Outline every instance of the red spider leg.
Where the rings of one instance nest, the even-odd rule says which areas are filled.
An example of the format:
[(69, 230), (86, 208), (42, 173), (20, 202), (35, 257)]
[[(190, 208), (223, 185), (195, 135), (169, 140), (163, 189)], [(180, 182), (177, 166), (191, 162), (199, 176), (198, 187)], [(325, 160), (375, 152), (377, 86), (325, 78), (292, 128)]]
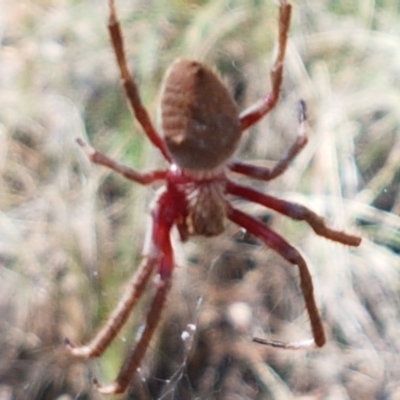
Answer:
[(166, 298), (171, 285), (171, 280), (169, 275), (168, 280), (163, 281), (158, 288), (145, 322), (145, 328), (139, 340), (123, 365), (115, 381), (111, 385), (102, 386), (95, 381), (98, 391), (103, 394), (116, 394), (125, 392), (126, 389), (131, 381), (139, 366), (159, 321), (162, 312), (164, 307)]
[(102, 354), (119, 332), (127, 320), (132, 310), (144, 292), (147, 283), (156, 265), (156, 259), (151, 257), (145, 258), (136, 272), (133, 278), (129, 284), (123, 296), (114, 310), (108, 319), (105, 325), (88, 344), (80, 347), (73, 345), (68, 338), (64, 341), (72, 354), (77, 357), (88, 358), (97, 357)]
[(147, 111), (143, 106), (136, 83), (129, 71), (124, 51), (124, 43), (123, 38), (118, 20), (116, 16), (115, 6), (113, 0), (109, 0), (109, 13), (108, 28), (112, 44), (119, 68), (122, 84), (133, 113), (143, 128), (150, 141), (157, 147), (168, 162), (172, 161), (163, 141), (154, 128)]
[(241, 197), (274, 210), (295, 220), (304, 221), (310, 225), (317, 235), (325, 237), (333, 241), (352, 246), (359, 246), (361, 242), (361, 238), (357, 236), (348, 234), (342, 231), (337, 231), (326, 226), (324, 219), (309, 209), (302, 205), (282, 200), (277, 198), (240, 185), (230, 181), (227, 181), (227, 185), (226, 187), (227, 193)]
[(122, 175), (126, 178), (141, 184), (146, 185), (154, 182), (158, 180), (165, 180), (168, 170), (157, 170), (146, 173), (141, 173), (133, 169), (119, 163), (110, 158), (104, 154), (99, 152), (89, 145), (82, 140), (78, 138), (77, 142), (81, 147), (87, 156), (93, 163), (97, 164), (102, 165), (111, 169)]
[(300, 152), (306, 145), (308, 140), (306, 134), (306, 105), (304, 101), (300, 99), (299, 106), (299, 121), (300, 123), (297, 137), (295, 141), (281, 159), (277, 162), (273, 168), (268, 168), (251, 164), (238, 161), (230, 163), (228, 167), (234, 172), (239, 173), (258, 179), (266, 181), (272, 180), (286, 171), (290, 163)]
[(241, 113), (240, 118), (242, 130), (246, 129), (255, 123), (270, 111), (276, 104), (278, 100), (282, 82), (283, 62), (286, 50), (287, 40), (287, 36), (290, 24), (291, 12), (291, 5), (284, 0), (280, 0), (279, 17), (279, 23), (278, 46), (277, 54), (272, 68), (270, 74), (272, 86), (272, 90), (271, 93), (264, 97), (260, 102)]
[(313, 340), (307, 340), (300, 342), (285, 343), (271, 340), (257, 339), (255, 341), (275, 347), (297, 349), (315, 346), (322, 347), (326, 341), (323, 327), (315, 301), (313, 293), (313, 285), (311, 276), (306, 263), (300, 253), (283, 238), (256, 219), (228, 205), (227, 210), (227, 217), (233, 222), (247, 230), (248, 232), (256, 237), (280, 255), (289, 262), (298, 266), (300, 277), (300, 281), (301, 289), (310, 320), (313, 336)]
[[(66, 338), (66, 343), (72, 354), (78, 357), (89, 358), (101, 355), (118, 333), (126, 321), (131, 311), (143, 293), (150, 276), (155, 266), (156, 261), (152, 255), (144, 254), (144, 260), (128, 286), (124, 295), (114, 311), (109, 318), (106, 324), (90, 342), (90, 343), (84, 346), (76, 347)], [(157, 180), (165, 179), (167, 171), (162, 170), (158, 170), (147, 173), (140, 173), (117, 162), (105, 155), (98, 152), (80, 139), (76, 140), (91, 161), (94, 163), (105, 166), (121, 174), (128, 179), (132, 180), (141, 184), (149, 184)]]
[(177, 194), (171, 190), (163, 193), (158, 200), (152, 213), (153, 225), (149, 252), (157, 262), (158, 282), (155, 282), (156, 288), (156, 292), (146, 319), (145, 326), (138, 341), (132, 349), (124, 363), (115, 381), (111, 384), (106, 386), (102, 386), (97, 383), (99, 392), (105, 394), (112, 394), (123, 393), (126, 389), (140, 364), (151, 339), (160, 320), (161, 314), (164, 308), (167, 295), (171, 285), (171, 280), (174, 266), (173, 253), (170, 237), (170, 231), (173, 225), (179, 217), (181, 201)]

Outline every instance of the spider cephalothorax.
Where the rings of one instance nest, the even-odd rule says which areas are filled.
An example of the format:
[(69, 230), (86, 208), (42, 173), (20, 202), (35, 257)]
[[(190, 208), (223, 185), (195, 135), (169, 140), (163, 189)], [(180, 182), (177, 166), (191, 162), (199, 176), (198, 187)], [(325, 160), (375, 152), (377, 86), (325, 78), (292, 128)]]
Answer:
[(184, 217), (182, 220), (182, 225), (178, 225), (181, 238), (184, 242), (190, 235), (199, 235), (209, 237), (218, 235), (225, 230), (226, 211), (225, 192), (225, 184), (223, 180), (223, 175), (218, 176), (214, 176), (213, 179), (203, 179), (193, 183), (192, 178), (186, 183), (182, 182), (177, 185), (177, 188), (184, 193), (185, 201), (182, 214)]
[[(231, 171), (265, 181), (273, 179), (284, 172), (289, 164), (305, 145), (307, 141), (305, 133), (306, 115), (305, 102), (299, 101), (299, 134), (285, 155), (270, 169), (231, 159), (238, 146), (242, 132), (269, 112), (277, 104), (282, 78), (282, 72), (291, 12), (291, 6), (284, 0), (280, 0), (278, 52), (271, 71), (272, 91), (254, 106), (240, 114), (232, 97), (217, 76), (206, 66), (196, 61), (179, 59), (173, 63), (166, 73), (161, 96), (160, 109), (163, 138), (156, 132), (146, 110), (142, 105), (136, 84), (128, 70), (123, 47), (123, 40), (116, 14), (113, 0), (109, 0), (109, 32), (119, 68), (123, 87), (132, 110), (150, 140), (159, 150), (170, 165), (167, 169), (142, 173), (118, 163), (78, 139), (79, 144), (93, 162), (110, 168), (131, 180), (141, 184), (150, 184), (156, 181), (164, 181), (164, 186), (155, 200), (151, 210), (151, 223), (147, 240), (143, 252), (143, 260), (119, 303), (105, 325), (87, 346), (77, 347), (67, 341), (71, 353), (78, 357), (88, 358), (101, 355), (117, 334), (126, 321), (130, 313), (150, 282), (155, 282), (156, 289), (143, 329), (136, 345), (126, 359), (114, 383), (108, 386), (98, 386), (99, 391), (107, 394), (124, 392), (140, 364), (159, 321), (171, 283), (174, 264), (170, 233), (173, 226), (177, 227), (182, 240), (186, 241), (191, 235), (214, 236), (223, 232), (227, 220), (236, 223), (298, 268), (302, 293), (310, 320), (313, 338), (302, 342), (290, 343), (254, 338), (256, 342), (283, 348), (304, 348), (323, 345), (325, 341), (324, 331), (314, 298), (312, 279), (304, 259), (298, 251), (283, 238), (257, 219), (233, 207), (229, 201), (229, 196), (236, 196), (264, 206), (293, 219), (306, 221), (318, 235), (351, 246), (359, 246), (361, 238), (328, 228), (323, 219), (304, 206), (279, 199), (233, 182), (229, 176)], [(156, 275), (154, 280), (150, 280), (151, 275)]]

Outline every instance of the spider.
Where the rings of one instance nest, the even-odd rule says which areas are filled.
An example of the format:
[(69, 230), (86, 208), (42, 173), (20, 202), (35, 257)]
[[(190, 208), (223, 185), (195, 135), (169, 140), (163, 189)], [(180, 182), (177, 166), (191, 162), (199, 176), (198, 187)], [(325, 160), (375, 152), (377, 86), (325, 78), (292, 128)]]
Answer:
[(228, 195), (236, 196), (264, 206), (293, 219), (305, 221), (319, 235), (350, 246), (359, 246), (361, 238), (327, 227), (323, 219), (304, 206), (276, 198), (236, 183), (229, 178), (230, 171), (264, 181), (269, 181), (282, 174), (307, 143), (306, 130), (306, 109), (304, 101), (299, 102), (299, 130), (296, 140), (272, 169), (232, 160), (243, 131), (253, 125), (274, 108), (278, 100), (282, 81), (283, 65), (292, 6), (285, 0), (279, 2), (278, 48), (270, 74), (272, 91), (253, 106), (240, 113), (231, 95), (213, 71), (196, 60), (176, 59), (166, 72), (162, 87), (160, 106), (162, 138), (156, 131), (141, 101), (136, 82), (129, 72), (124, 50), (123, 38), (115, 7), (114, 0), (108, 0), (109, 11), (108, 28), (126, 96), (133, 113), (150, 141), (156, 146), (170, 166), (166, 169), (142, 173), (116, 162), (79, 139), (76, 140), (92, 162), (109, 168), (129, 179), (143, 185), (164, 181), (164, 186), (157, 196), (151, 209), (151, 222), (144, 248), (142, 261), (121, 299), (105, 325), (87, 345), (76, 347), (67, 338), (66, 343), (72, 354), (83, 359), (100, 356), (110, 344), (126, 321), (131, 311), (144, 292), (152, 276), (155, 292), (140, 337), (123, 364), (115, 381), (108, 385), (102, 386), (97, 382), (98, 391), (105, 394), (121, 393), (125, 391), (142, 360), (160, 319), (171, 284), (174, 267), (174, 259), (170, 236), (171, 229), (176, 225), (181, 241), (186, 242), (190, 236), (198, 235), (212, 237), (223, 233), (227, 219), (237, 224), (289, 262), (298, 267), (302, 294), (311, 323), (312, 338), (299, 342), (285, 343), (267, 339), (253, 338), (255, 342), (282, 348), (297, 348), (322, 347), (326, 341), (324, 331), (314, 297), (312, 279), (304, 258), (291, 244), (260, 221), (233, 207), (228, 200)]

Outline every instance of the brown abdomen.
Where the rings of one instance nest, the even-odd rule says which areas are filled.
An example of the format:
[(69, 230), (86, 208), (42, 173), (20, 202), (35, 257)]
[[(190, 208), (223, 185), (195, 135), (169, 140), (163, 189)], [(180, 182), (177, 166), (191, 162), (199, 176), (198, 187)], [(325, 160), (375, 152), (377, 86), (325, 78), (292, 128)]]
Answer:
[(237, 147), (241, 134), (241, 130), (237, 107), (232, 97), (220, 80), (208, 67), (196, 61), (179, 59), (171, 65), (166, 74), (164, 81), (160, 104), (161, 112), (161, 121), (163, 133), (167, 147), (173, 159), (177, 165), (184, 169), (197, 170), (208, 170), (216, 168), (231, 157)]

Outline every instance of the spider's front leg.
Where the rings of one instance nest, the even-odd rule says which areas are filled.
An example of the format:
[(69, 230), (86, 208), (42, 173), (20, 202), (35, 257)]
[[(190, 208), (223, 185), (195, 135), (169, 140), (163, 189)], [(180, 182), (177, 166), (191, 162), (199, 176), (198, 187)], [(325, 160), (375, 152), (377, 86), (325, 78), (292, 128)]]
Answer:
[(285, 0), (280, 0), (279, 18), (278, 48), (276, 57), (270, 73), (272, 86), (271, 93), (266, 96), (258, 103), (241, 113), (240, 118), (242, 130), (245, 130), (255, 123), (271, 110), (276, 104), (279, 98), (279, 95), (282, 82), (283, 68), (283, 63), (285, 55), (287, 43), (287, 37), (290, 24), (291, 12), (291, 5)]
[[(110, 344), (125, 323), (135, 305), (142, 295), (149, 280), (151, 274), (155, 268), (158, 260), (153, 253), (145, 251), (142, 263), (127, 288), (124, 295), (111, 315), (105, 325), (91, 341), (87, 345), (81, 346), (76, 346), (68, 339), (65, 340), (66, 345), (74, 356), (84, 358), (90, 358), (100, 356)], [(166, 171), (161, 170), (145, 173), (141, 173), (133, 169), (123, 165), (110, 158), (104, 154), (99, 152), (80, 139), (76, 140), (88, 157), (93, 163), (105, 166), (119, 173), (128, 179), (141, 184), (149, 184), (157, 180), (165, 179), (166, 175)]]
[(83, 346), (76, 346), (68, 339), (64, 340), (72, 355), (83, 358), (91, 358), (101, 356), (103, 352), (107, 349), (111, 342), (116, 336), (126, 322), (132, 310), (142, 295), (150, 277), (156, 265), (157, 259), (153, 257), (145, 257), (143, 262), (135, 274), (132, 280), (129, 284), (123, 296), (103, 327), (89, 343)]
[(133, 308), (142, 295), (151, 275), (154, 270), (156, 271), (155, 284), (155, 295), (148, 312), (144, 328), (138, 341), (134, 346), (124, 363), (114, 383), (106, 386), (102, 386), (96, 382), (96, 386), (101, 393), (108, 394), (124, 393), (141, 362), (160, 319), (171, 284), (171, 279), (174, 265), (173, 254), (170, 237), (170, 231), (180, 214), (180, 199), (175, 192), (164, 191), (158, 198), (152, 211), (152, 224), (149, 239), (145, 245), (144, 254), (144, 262), (135, 275), (124, 296), (119, 303), (104, 327), (87, 346), (77, 347), (72, 346), (70, 342), (67, 343), (73, 355), (86, 358), (100, 355), (110, 344), (124, 324)]
[(311, 347), (315, 345), (321, 347), (326, 343), (325, 335), (323, 327), (316, 304), (313, 292), (313, 286), (312, 279), (305, 260), (297, 250), (279, 235), (257, 220), (240, 211), (228, 205), (227, 215), (230, 220), (245, 229), (283, 257), (285, 259), (292, 264), (297, 265), (300, 275), (301, 290), (304, 298), (312, 329), (313, 339), (299, 342), (284, 343), (279, 341), (267, 340), (255, 338), (254, 341), (276, 347), (297, 349)]
[[(128, 356), (121, 368), (116, 380), (110, 385), (103, 386), (95, 382), (99, 392), (105, 394), (117, 394), (125, 392), (127, 388), (138, 368), (148, 347), (155, 330), (161, 318), (161, 314), (164, 308), (167, 295), (171, 286), (171, 272), (166, 276), (160, 278), (159, 282), (156, 282), (156, 293), (147, 315), (144, 329), (140, 337), (139, 341), (135, 343)], [(167, 256), (163, 255), (161, 262), (161, 266), (172, 271), (172, 258), (168, 260)]]

